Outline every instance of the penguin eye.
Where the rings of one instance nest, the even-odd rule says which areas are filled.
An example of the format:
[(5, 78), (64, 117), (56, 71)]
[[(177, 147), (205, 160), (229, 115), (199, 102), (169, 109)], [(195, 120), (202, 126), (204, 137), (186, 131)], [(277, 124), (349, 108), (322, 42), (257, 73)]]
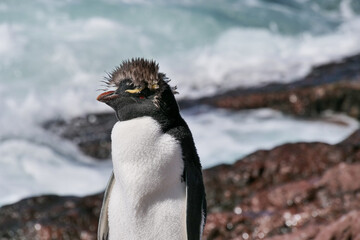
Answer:
[(140, 99), (144, 99), (147, 98), (153, 94), (151, 90), (149, 88), (139, 87), (138, 88), (130, 89), (124, 91), (130, 93), (135, 97), (136, 97)]

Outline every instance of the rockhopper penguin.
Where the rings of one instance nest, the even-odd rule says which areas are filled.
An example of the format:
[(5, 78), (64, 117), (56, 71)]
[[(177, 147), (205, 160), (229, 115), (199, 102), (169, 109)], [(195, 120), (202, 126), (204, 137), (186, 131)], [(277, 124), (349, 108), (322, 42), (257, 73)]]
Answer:
[(104, 198), (99, 222), (98, 239), (120, 240), (118, 239), (135, 240), (153, 239), (160, 240), (197, 240), (201, 239), (206, 217), (206, 201), (200, 161), (194, 143), (192, 135), (186, 123), (180, 115), (178, 106), (173, 93), (175, 89), (170, 87), (166, 75), (158, 71), (158, 63), (138, 58), (125, 61), (110, 74), (106, 82), (109, 87), (115, 87), (116, 91), (107, 91), (99, 95), (97, 100), (105, 103), (114, 109), (118, 121), (114, 126), (111, 132), (113, 172), (107, 187)]

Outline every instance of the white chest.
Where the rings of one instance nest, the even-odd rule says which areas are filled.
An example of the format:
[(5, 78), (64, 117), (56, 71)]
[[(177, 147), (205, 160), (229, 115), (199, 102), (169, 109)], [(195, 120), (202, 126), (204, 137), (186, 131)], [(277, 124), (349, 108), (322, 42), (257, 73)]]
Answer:
[(110, 239), (186, 239), (186, 222), (185, 217), (186, 207), (185, 184), (181, 182), (181, 176), (184, 168), (183, 164), (181, 148), (178, 142), (171, 136), (162, 132), (160, 126), (156, 121), (149, 117), (144, 117), (122, 122), (117, 122), (114, 126), (111, 137), (112, 139), (112, 156), (115, 180), (115, 184), (110, 198), (109, 209), (109, 217)]

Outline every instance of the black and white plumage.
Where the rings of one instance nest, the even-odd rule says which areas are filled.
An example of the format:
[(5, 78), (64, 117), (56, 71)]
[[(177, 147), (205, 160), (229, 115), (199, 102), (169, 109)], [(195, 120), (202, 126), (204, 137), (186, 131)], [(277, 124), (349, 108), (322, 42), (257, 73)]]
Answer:
[(98, 239), (181, 239), (196, 240), (201, 239), (202, 232), (206, 218), (206, 202), (200, 161), (195, 146), (192, 135), (186, 123), (180, 115), (178, 106), (174, 96), (175, 88), (170, 87), (165, 74), (158, 72), (159, 68), (155, 62), (142, 59), (134, 59), (124, 62), (110, 74), (107, 83), (110, 87), (115, 87), (116, 91), (108, 91), (98, 96), (98, 100), (107, 104), (113, 108), (119, 121), (115, 124), (111, 134), (112, 148), (113, 173), (108, 184), (104, 199), (99, 222)]

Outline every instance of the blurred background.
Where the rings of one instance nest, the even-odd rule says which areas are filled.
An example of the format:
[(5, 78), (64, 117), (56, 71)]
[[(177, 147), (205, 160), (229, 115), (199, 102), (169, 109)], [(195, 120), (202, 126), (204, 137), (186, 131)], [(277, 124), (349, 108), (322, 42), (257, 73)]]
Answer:
[[(313, 67), (337, 61), (360, 52), (360, 0), (194, 0), (190, 1), (160, 0), (147, 1), (137, 0), (77, 0), (55, 1), (45, 0), (23, 1), (2, 0), (0, 7), (0, 205), (9, 204), (26, 197), (42, 194), (53, 194), (82, 196), (103, 191), (112, 168), (110, 160), (100, 161), (81, 152), (74, 142), (63, 138), (54, 132), (44, 129), (44, 123), (58, 119), (65, 121), (88, 114), (111, 112), (109, 107), (96, 101), (97, 95), (101, 93), (103, 78), (125, 59), (136, 57), (143, 57), (156, 60), (160, 66), (160, 71), (166, 73), (180, 93), (177, 97), (179, 101), (209, 97), (239, 88), (245, 89), (264, 86), (273, 82), (285, 84), (301, 79), (311, 72)], [(328, 113), (338, 121), (297, 118), (269, 108), (252, 109), (236, 111), (200, 106), (183, 109), (182, 114), (192, 130), (203, 166), (207, 168), (223, 163), (231, 163), (259, 149), (270, 149), (281, 144), (302, 141), (318, 141), (334, 144), (344, 139), (358, 127), (358, 121), (345, 115)]]

